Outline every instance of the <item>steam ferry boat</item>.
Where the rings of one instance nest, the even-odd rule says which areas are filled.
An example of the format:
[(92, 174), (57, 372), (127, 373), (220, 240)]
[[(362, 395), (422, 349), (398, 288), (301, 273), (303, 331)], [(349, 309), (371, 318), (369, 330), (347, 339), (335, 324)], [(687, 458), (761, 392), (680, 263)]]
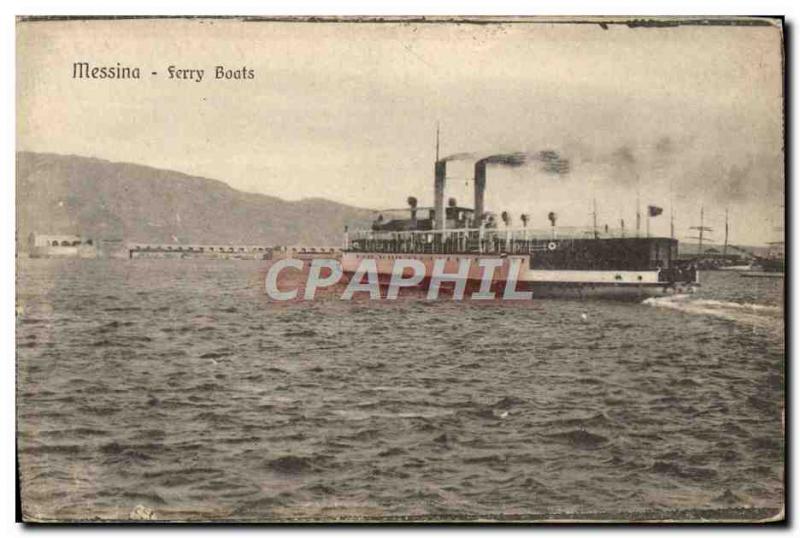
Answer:
[[(440, 259), (446, 273), (457, 273), (463, 260), (470, 260), (467, 283), (477, 287), (482, 275), (481, 258), (499, 258), (503, 263), (493, 274), (493, 282), (498, 288), (504, 285), (513, 267), (517, 277), (516, 291), (531, 291), (534, 297), (566, 297), (639, 298), (693, 292), (700, 282), (696, 266), (678, 262), (678, 240), (665, 237), (626, 237), (624, 230), (605, 230), (557, 227), (557, 215), (549, 213), (550, 228), (543, 230), (528, 229), (528, 215), (521, 215), (522, 227), (513, 227), (506, 211), (501, 214), (502, 226), (495, 215), (484, 210), (487, 161), (482, 159), (475, 164), (474, 189), (474, 207), (461, 207), (452, 197), (445, 206), (444, 196), (447, 164), (446, 160), (436, 160), (434, 175), (434, 207), (418, 207), (415, 197), (409, 197), (407, 209), (385, 211), (378, 215), (370, 229), (346, 231), (341, 263), (345, 274), (354, 274), (364, 259), (374, 260), (381, 280), (388, 280), (395, 269), (394, 260), (411, 258), (422, 261), (427, 273), (420, 286), (429, 285), (435, 262)], [(385, 217), (399, 211), (406, 214)]]

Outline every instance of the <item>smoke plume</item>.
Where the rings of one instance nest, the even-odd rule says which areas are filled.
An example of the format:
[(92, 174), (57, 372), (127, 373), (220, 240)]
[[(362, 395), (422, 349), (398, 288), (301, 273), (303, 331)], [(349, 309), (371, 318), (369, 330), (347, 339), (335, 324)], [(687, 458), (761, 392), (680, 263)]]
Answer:
[(622, 146), (611, 154), (610, 159), (613, 169), (613, 180), (623, 186), (629, 187), (634, 185), (638, 182), (639, 176), (639, 164), (632, 150), (629, 146)]
[(479, 160), (478, 162), (514, 168), (533, 162), (540, 164), (540, 169), (547, 174), (563, 176), (570, 172), (570, 161), (560, 156), (556, 151), (550, 150), (544, 150), (536, 152), (517, 152), (492, 155)]
[(523, 152), (513, 152), (515, 153), (501, 154), (496, 154), (480, 159), (479, 163), (493, 164), (512, 168), (522, 166), (528, 160), (528, 154)]
[(560, 157), (558, 153), (552, 150), (542, 150), (537, 155), (538, 159), (542, 164), (542, 170), (548, 174), (559, 175), (567, 175), (570, 171), (570, 162), (568, 159)]

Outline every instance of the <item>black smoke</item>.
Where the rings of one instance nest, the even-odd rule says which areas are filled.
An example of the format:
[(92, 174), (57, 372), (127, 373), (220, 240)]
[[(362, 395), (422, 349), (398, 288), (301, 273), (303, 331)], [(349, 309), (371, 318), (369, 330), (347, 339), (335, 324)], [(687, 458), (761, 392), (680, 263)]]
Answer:
[(515, 153), (499, 154), (492, 155), (479, 160), (479, 163), (491, 164), (514, 168), (524, 165), (528, 158), (528, 154), (523, 152), (513, 152)]
[(562, 176), (569, 174), (571, 168), (569, 160), (560, 156), (556, 151), (550, 150), (544, 150), (536, 152), (517, 152), (497, 154), (482, 158), (478, 162), (486, 165), (491, 164), (506, 167), (516, 168), (531, 163), (538, 163), (542, 171), (548, 174)]
[(537, 155), (538, 159), (542, 164), (542, 170), (549, 174), (564, 176), (570, 172), (570, 162), (567, 158), (562, 158), (558, 153), (552, 150), (542, 150)]
[(611, 154), (610, 159), (612, 165), (613, 181), (623, 186), (629, 187), (638, 183), (639, 175), (639, 163), (632, 149), (628, 146), (622, 146)]

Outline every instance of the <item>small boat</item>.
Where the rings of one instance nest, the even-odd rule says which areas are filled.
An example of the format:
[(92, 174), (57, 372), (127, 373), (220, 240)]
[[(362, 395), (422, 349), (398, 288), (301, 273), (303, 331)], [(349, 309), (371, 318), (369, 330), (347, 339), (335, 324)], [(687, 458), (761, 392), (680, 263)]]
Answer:
[(749, 269), (740, 273), (740, 276), (754, 278), (784, 278), (785, 272), (785, 259), (782, 252), (773, 251), (766, 257), (758, 257)]

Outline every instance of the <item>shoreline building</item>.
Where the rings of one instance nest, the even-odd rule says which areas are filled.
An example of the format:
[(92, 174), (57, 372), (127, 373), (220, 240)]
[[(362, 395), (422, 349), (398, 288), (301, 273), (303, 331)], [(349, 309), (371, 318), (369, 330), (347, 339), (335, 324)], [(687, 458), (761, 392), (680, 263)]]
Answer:
[(28, 238), (28, 253), (31, 258), (62, 257), (96, 258), (98, 254), (97, 247), (93, 239), (76, 235), (60, 234), (39, 234), (33, 231)]

